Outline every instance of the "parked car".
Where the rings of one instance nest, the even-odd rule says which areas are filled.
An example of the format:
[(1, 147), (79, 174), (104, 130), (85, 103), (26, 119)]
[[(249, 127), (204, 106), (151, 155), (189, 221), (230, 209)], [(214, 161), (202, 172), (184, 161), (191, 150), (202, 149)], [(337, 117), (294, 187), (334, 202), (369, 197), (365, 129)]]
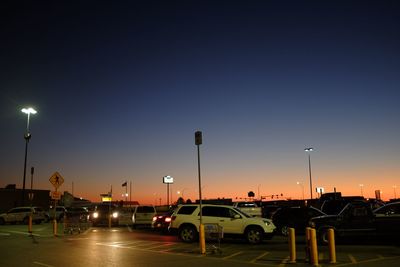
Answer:
[[(202, 216), (203, 224), (217, 224), (222, 227), (224, 236), (237, 236), (244, 237), (249, 243), (256, 244), (261, 242), (266, 238), (272, 238), (275, 228), (271, 220), (257, 217), (252, 217), (243, 212), (238, 209), (231, 206), (206, 204), (202, 206)], [(178, 206), (177, 210), (172, 214), (170, 228), (171, 232), (177, 232), (180, 239), (185, 242), (194, 242), (198, 237), (200, 218), (200, 209), (199, 205), (191, 204), (193, 205), (184, 205)]]
[(234, 202), (233, 205), (234, 208), (238, 208), (239, 209), (243, 212), (251, 216), (263, 217), (262, 216), (262, 210), (260, 206), (259, 208), (255, 202), (240, 201), (242, 202)]
[(157, 230), (163, 232), (163, 233), (168, 232), (169, 227), (170, 225), (172, 214), (174, 213), (174, 209), (172, 209), (160, 215), (155, 215), (153, 218), (151, 226), (154, 230)]
[(302, 207), (296, 206), (298, 207), (283, 207), (277, 210), (272, 217), (272, 220), (277, 229), (277, 233), (287, 236), (289, 232), (289, 228), (294, 228), (297, 235), (298, 234), (305, 234), (305, 229), (308, 225), (309, 220), (314, 217), (326, 215), (326, 214), (319, 210), (311, 206)]
[(52, 220), (56, 219), (58, 221), (62, 221), (64, 218), (64, 216), (67, 211), (65, 207), (63, 206), (56, 206), (54, 210), (54, 207), (50, 207), (48, 212), (49, 220)]
[(66, 212), (67, 220), (70, 218), (74, 218), (79, 217), (79, 221), (82, 222), (88, 222), (90, 218), (90, 213), (87, 207), (68, 207)]
[(42, 222), (46, 220), (45, 213), (43, 209), (39, 207), (18, 207), (10, 209), (7, 213), (0, 214), (0, 224), (11, 223), (13, 224), (18, 223), (28, 224), (29, 222), (29, 217), (32, 213), (32, 222), (36, 224), (40, 224)]
[(118, 226), (119, 224), (119, 215), (117, 206), (113, 205), (111, 205), (108, 203), (103, 203), (95, 206), (94, 205), (94, 209), (90, 215), (90, 222), (91, 220), (93, 226), (102, 225), (108, 225), (109, 223), (109, 218), (111, 218), (111, 225), (114, 226)]
[(375, 212), (373, 213), (379, 216), (400, 216), (400, 202), (393, 202), (385, 205), (376, 209), (372, 212)]
[(336, 239), (348, 237), (353, 238), (354, 241), (366, 238), (373, 238), (378, 237), (386, 239), (400, 239), (400, 216), (378, 216), (374, 214), (369, 203), (362, 201), (356, 201), (347, 204), (343, 210), (337, 215), (328, 215), (312, 218), (310, 221), (310, 226), (315, 228), (317, 232), (317, 235), (321, 242), (325, 244), (328, 242), (327, 233), (327, 229), (331, 228), (334, 229)]
[(119, 210), (119, 224), (122, 225), (126, 225), (124, 226), (131, 225), (132, 223), (132, 219), (133, 209), (135, 208), (131, 207), (121, 207)]
[(134, 228), (140, 225), (141, 226), (151, 226), (153, 219), (153, 218), (156, 214), (156, 210), (154, 206), (146, 205), (139, 205), (134, 207), (132, 217), (132, 223)]

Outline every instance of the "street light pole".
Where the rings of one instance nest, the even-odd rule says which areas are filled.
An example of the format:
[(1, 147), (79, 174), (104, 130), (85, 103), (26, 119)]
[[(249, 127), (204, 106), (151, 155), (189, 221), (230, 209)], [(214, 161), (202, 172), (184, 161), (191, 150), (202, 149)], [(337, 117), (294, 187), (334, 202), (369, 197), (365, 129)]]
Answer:
[(361, 195), (363, 198), (363, 188), (364, 184), (360, 184), (359, 187), (360, 185)]
[(311, 167), (311, 163), (310, 154), (313, 150), (313, 148), (311, 147), (307, 148), (304, 148), (305, 152), (307, 152), (308, 156), (309, 173), (310, 187), (310, 199), (313, 199), (312, 192), (312, 180)]
[(24, 206), (25, 197), (25, 193), (26, 173), (27, 158), (28, 150), (28, 144), (31, 137), (30, 131), (29, 128), (30, 114), (36, 114), (37, 112), (36, 110), (30, 107), (28, 108), (23, 108), (21, 111), (26, 114), (27, 114), (27, 124), (26, 131), (24, 135), (24, 138), (26, 142), (25, 145), (25, 149), (24, 168), (23, 180), (22, 195), (22, 206)]
[(200, 131), (196, 131), (195, 134), (195, 144), (197, 147), (198, 170), (198, 174), (199, 192), (199, 201), (200, 215), (199, 236), (200, 250), (201, 254), (205, 254), (206, 253), (205, 240), (205, 234), (203, 222), (202, 203), (202, 191), (201, 182), (200, 153), (200, 146), (202, 143), (202, 132)]

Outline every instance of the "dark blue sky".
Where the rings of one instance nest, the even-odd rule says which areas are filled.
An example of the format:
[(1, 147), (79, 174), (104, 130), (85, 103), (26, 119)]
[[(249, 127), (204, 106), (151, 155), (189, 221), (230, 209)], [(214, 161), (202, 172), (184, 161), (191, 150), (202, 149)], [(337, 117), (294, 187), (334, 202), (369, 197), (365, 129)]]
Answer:
[[(112, 184), (118, 187), (126, 179), (134, 181), (138, 199), (164, 194), (160, 176), (169, 174), (175, 176), (176, 188), (187, 188), (187, 195), (196, 195), (196, 161), (193, 140), (194, 131), (200, 129), (204, 132), (204, 180), (210, 196), (242, 196), (259, 185), (263, 194), (272, 194), (283, 187), (286, 196), (299, 197), (295, 181), (307, 181), (304, 147), (315, 146), (314, 160), (316, 183), (330, 190), (335, 186), (351, 193), (358, 192), (358, 184), (362, 182), (371, 193), (382, 186), (376, 180), (384, 180), (388, 191), (399, 181), (399, 137), (400, 4), (396, 1), (122, 1), (67, 1), (47, 2), (28, 1), (23, 3), (1, 3), (0, 85), (1, 89), (1, 152), (0, 186), (11, 183), (21, 184), (24, 146), (23, 133), (27, 117), (19, 111), (25, 105), (32, 105), (39, 111), (31, 120), (32, 140), (30, 144), (29, 164), (36, 166), (38, 179), (45, 188), (48, 177), (55, 171), (61, 172), (68, 182), (63, 190), (70, 190), (70, 182), (75, 181), (77, 192), (95, 198)], [(222, 192), (216, 190), (227, 183), (233, 185)]]

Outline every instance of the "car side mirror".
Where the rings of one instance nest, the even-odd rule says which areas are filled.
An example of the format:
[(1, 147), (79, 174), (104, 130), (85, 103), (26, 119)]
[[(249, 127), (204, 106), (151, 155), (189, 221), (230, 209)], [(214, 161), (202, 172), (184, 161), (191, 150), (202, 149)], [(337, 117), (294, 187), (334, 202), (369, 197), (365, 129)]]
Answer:
[(235, 214), (233, 218), (234, 219), (239, 219), (242, 217), (238, 214)]

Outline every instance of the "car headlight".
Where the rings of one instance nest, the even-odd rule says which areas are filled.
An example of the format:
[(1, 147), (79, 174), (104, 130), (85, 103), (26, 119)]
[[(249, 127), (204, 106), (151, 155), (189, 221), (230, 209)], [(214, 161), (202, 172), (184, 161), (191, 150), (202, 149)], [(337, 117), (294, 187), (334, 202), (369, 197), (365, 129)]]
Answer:
[(272, 225), (272, 222), (268, 220), (264, 220), (265, 225), (268, 226)]
[(98, 218), (99, 215), (98, 212), (94, 212), (93, 214), (93, 218)]
[(113, 212), (112, 217), (114, 218), (118, 218), (118, 212)]

